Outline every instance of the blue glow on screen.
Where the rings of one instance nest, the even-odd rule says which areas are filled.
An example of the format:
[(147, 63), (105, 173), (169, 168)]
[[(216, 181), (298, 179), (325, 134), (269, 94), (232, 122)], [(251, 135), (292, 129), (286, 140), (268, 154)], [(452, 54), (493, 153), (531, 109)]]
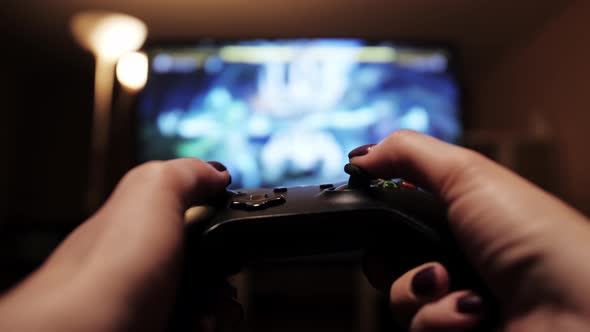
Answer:
[(389, 43), (372, 43), (350, 39), (301, 39), (297, 40), (256, 40), (153, 49), (150, 55), (151, 62), (148, 83), (140, 96), (138, 114), (139, 161), (188, 157), (220, 161), (228, 167), (233, 179), (232, 188), (243, 188), (304, 185), (341, 181), (346, 179), (343, 168), (347, 161), (347, 152), (360, 145), (378, 142), (394, 131), (403, 128), (414, 129), (450, 142), (457, 142), (461, 134), (459, 91), (453, 72), (449, 69), (450, 55), (444, 48), (404, 47)]

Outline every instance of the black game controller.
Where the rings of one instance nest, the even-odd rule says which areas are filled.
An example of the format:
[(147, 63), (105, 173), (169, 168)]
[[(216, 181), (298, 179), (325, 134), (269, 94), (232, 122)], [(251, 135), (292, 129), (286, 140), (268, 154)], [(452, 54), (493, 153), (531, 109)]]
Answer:
[(351, 252), (376, 252), (392, 259), (399, 275), (425, 262), (438, 261), (446, 266), (451, 276), (451, 289), (467, 288), (481, 290), (483, 285), (455, 243), (447, 225), (445, 207), (431, 194), (402, 179), (386, 180), (369, 178), (363, 170), (351, 164), (347, 164), (344, 171), (350, 175), (348, 182), (284, 188), (226, 191), (221, 197), (217, 197), (207, 208), (207, 213), (199, 212), (199, 222), (189, 222), (188, 233), (191, 251), (223, 274), (233, 274), (252, 263), (270, 260), (280, 260), (294, 257)]
[(450, 272), (451, 290), (472, 289), (479, 293), (487, 304), (489, 322), (483, 324), (487, 327), (494, 325), (496, 313), (493, 297), (457, 246), (447, 224), (445, 207), (431, 194), (402, 179), (384, 180), (371, 178), (361, 169), (348, 163), (343, 170), (350, 175), (348, 182), (286, 188), (227, 190), (208, 204), (194, 207), (187, 211), (186, 253), (177, 306), (171, 321), (170, 331), (182, 331), (194, 321), (194, 316), (208, 312), (227, 287), (227, 278), (253, 263), (328, 254), (373, 252), (391, 259), (395, 266), (389, 277), (393, 279), (422, 263), (434, 261), (442, 263)]

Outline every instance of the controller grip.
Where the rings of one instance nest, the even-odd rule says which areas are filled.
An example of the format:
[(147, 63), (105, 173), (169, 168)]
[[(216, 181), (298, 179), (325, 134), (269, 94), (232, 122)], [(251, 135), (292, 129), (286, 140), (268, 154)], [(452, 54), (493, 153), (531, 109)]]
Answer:
[[(449, 271), (451, 291), (469, 289), (481, 295), (489, 309), (488, 318), (496, 317), (496, 302), (492, 294), (457, 244), (446, 221), (444, 208), (424, 192), (416, 190), (387, 191), (345, 190), (324, 190), (320, 195), (312, 196), (307, 192), (317, 193), (317, 188), (301, 188), (288, 191), (293, 195), (285, 205), (266, 210), (237, 211), (226, 208), (233, 194), (229, 193), (217, 201), (218, 213), (201, 213), (205, 218), (187, 227), (187, 233), (184, 281), (181, 287), (182, 311), (190, 317), (190, 307), (204, 308), (203, 302), (215, 300), (206, 291), (208, 285), (214, 285), (254, 263), (317, 255), (353, 252), (377, 254), (391, 263), (388, 279), (394, 280), (413, 268), (428, 262), (440, 262)], [(313, 196), (312, 200), (296, 200)], [(348, 203), (338, 205), (343, 199)]]
[(472, 289), (486, 294), (485, 285), (456, 243), (445, 222), (439, 221), (439, 225), (432, 226), (399, 211), (379, 209), (357, 209), (346, 211), (323, 213), (300, 213), (293, 215), (271, 215), (218, 224), (213, 227), (202, 229), (195, 229), (190, 241), (193, 253), (198, 253), (198, 261), (205, 262), (211, 270), (223, 275), (230, 275), (253, 263), (282, 260), (287, 258), (351, 252), (374, 253), (384, 257), (392, 263), (392, 278), (397, 278), (409, 270), (424, 263), (436, 261), (444, 265), (449, 271), (452, 289)]

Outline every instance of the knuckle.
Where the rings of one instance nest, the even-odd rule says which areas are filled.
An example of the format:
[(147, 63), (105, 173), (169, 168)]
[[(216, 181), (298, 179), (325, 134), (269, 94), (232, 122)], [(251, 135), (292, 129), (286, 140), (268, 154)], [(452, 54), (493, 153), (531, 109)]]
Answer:
[(129, 181), (147, 183), (159, 183), (164, 181), (168, 177), (171, 172), (169, 171), (170, 167), (168, 166), (166, 162), (160, 161), (150, 161), (137, 166), (129, 171), (123, 180)]
[(406, 151), (410, 149), (415, 143), (423, 134), (417, 132), (412, 130), (406, 129), (402, 129), (394, 132), (387, 137), (385, 139), (382, 143), (385, 149), (391, 151)]
[(478, 173), (477, 171), (483, 167), (485, 158), (480, 153), (473, 150), (468, 149), (464, 148), (460, 148), (453, 157), (453, 160), (455, 164), (454, 168), (460, 171), (463, 175), (467, 175), (464, 173), (474, 173), (469, 175), (474, 175)]
[(416, 136), (420, 135), (419, 133), (413, 130), (407, 129), (402, 129), (396, 131), (391, 134), (386, 138), (386, 142), (389, 144), (404, 144), (409, 140), (413, 140)]
[(442, 193), (450, 193), (453, 188), (458, 188), (460, 183), (476, 183), (479, 178), (486, 172), (483, 169), (486, 163), (484, 156), (477, 152), (466, 148), (459, 148), (449, 159), (451, 164), (442, 179)]
[(139, 166), (132, 170), (132, 174), (138, 176), (152, 178), (162, 176), (166, 167), (165, 162), (161, 161), (149, 161)]
[(458, 149), (454, 154), (452, 159), (456, 166), (460, 168), (461, 168), (476, 164), (478, 163), (478, 159), (479, 157), (476, 152), (468, 149)]

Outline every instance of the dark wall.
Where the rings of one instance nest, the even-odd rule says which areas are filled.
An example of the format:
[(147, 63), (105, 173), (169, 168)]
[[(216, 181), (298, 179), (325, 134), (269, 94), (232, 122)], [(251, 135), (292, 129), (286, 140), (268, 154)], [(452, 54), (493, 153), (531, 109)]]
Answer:
[(81, 195), (84, 189), (87, 164), (87, 151), (90, 135), (89, 128), (92, 105), (93, 61), (91, 55), (78, 48), (69, 37), (67, 25), (55, 26), (62, 31), (62, 35), (46, 34), (28, 15), (19, 15), (16, 7), (13, 15), (9, 15), (1, 33), (5, 44), (2, 48), (4, 73), (1, 78), (3, 119), (0, 124), (2, 131), (6, 136), (3, 161), (7, 171), (3, 173), (7, 194), (5, 214), (14, 218), (50, 219), (79, 218), (83, 212), (81, 208)]
[(71, 229), (85, 218), (86, 212), (82, 207), (87, 168), (90, 118), (92, 105), (93, 61), (91, 56), (77, 47), (68, 37), (67, 24), (59, 27), (63, 33), (59, 37), (49, 34), (28, 15), (21, 15), (22, 8), (14, 6), (9, 1), (0, 18), (1, 53), (0, 62), (0, 134), (1, 159), (0, 172), (1, 203), (0, 208), (0, 263), (3, 267), (0, 276), (0, 290), (10, 286), (43, 261), (50, 251)]

